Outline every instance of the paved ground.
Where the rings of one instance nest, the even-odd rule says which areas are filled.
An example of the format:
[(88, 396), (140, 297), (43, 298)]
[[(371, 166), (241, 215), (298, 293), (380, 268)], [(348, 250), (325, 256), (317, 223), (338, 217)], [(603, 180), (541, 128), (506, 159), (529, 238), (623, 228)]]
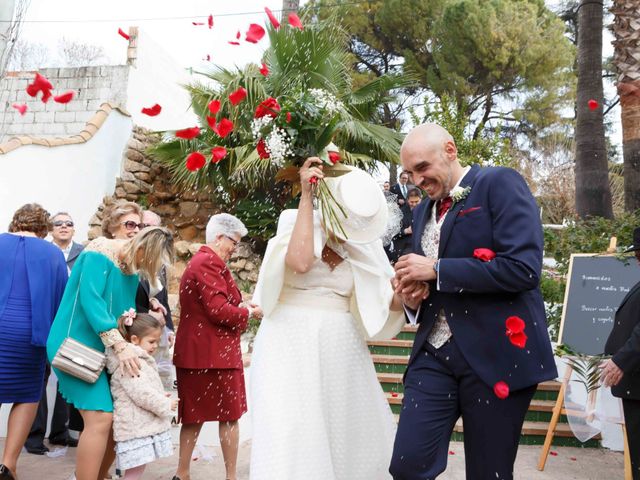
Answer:
[[(603, 449), (558, 448), (552, 449), (558, 455), (549, 457), (545, 471), (540, 473), (536, 467), (541, 448), (537, 446), (521, 446), (516, 464), (516, 480), (570, 480), (575, 479), (584, 480), (623, 479), (623, 454)], [(73, 469), (75, 453), (73, 449), (69, 449), (64, 457), (52, 458), (23, 453), (19, 466), (20, 480), (67, 480)], [(199, 459), (193, 463), (191, 480), (224, 480), (224, 472), (219, 447), (210, 447), (216, 456), (210, 461)], [(448, 469), (438, 480), (464, 480), (464, 455), (462, 443), (452, 443)], [(156, 462), (147, 468), (142, 480), (171, 480), (177, 460), (176, 454), (171, 458)], [(239, 459), (238, 480), (249, 480), (249, 460), (251, 444), (249, 440), (241, 444)], [(0, 446), (4, 446), (4, 439), (0, 439)]]

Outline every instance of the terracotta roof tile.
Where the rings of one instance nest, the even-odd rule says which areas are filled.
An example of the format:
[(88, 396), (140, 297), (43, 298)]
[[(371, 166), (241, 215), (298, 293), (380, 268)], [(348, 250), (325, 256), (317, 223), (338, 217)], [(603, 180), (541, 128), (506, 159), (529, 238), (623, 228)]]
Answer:
[(77, 134), (64, 137), (47, 137), (24, 135), (11, 137), (8, 141), (0, 144), (0, 155), (5, 154), (18, 148), (24, 145), (39, 145), (49, 147), (53, 147), (65, 145), (85, 143), (93, 137), (106, 120), (110, 113), (115, 110), (126, 116), (132, 116), (125, 109), (111, 103), (105, 101), (100, 107), (93, 116), (86, 124), (83, 130)]

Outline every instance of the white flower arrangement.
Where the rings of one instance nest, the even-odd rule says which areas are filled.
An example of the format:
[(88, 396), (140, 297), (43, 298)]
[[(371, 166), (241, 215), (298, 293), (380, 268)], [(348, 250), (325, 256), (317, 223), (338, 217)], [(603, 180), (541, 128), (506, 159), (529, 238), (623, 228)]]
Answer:
[(269, 154), (271, 159), (276, 165), (281, 166), (283, 165), (286, 157), (293, 154), (292, 152), (289, 139), (284, 129), (276, 127), (265, 137), (265, 148)]
[(258, 140), (262, 136), (261, 133), (263, 128), (273, 122), (274, 118), (266, 114), (265, 116), (258, 118), (253, 119), (251, 123), (251, 131), (254, 139)]
[(449, 196), (453, 199), (453, 203), (457, 203), (463, 200), (467, 197), (471, 190), (471, 187), (467, 186), (467, 187), (456, 186), (450, 191)]
[(314, 103), (320, 108), (326, 110), (330, 114), (334, 114), (344, 108), (342, 102), (335, 97), (335, 96), (323, 89), (309, 89), (309, 93), (314, 100)]

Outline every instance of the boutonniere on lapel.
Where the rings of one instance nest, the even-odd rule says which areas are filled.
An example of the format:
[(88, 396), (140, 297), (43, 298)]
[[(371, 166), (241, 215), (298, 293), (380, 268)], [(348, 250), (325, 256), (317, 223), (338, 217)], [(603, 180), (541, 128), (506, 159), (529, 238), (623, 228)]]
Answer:
[(449, 195), (453, 201), (453, 205), (460, 202), (466, 198), (471, 190), (470, 186), (465, 187), (457, 186), (451, 190)]

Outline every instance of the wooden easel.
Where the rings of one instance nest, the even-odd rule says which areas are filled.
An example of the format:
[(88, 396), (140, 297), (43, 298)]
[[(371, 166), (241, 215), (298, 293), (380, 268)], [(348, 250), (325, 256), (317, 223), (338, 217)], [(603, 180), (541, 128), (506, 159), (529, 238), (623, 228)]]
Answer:
[[(544, 470), (560, 415), (573, 414), (584, 414), (584, 412), (577, 412), (568, 410), (563, 407), (567, 386), (570, 380), (573, 370), (571, 366), (567, 365), (555, 405), (552, 411), (552, 417), (546, 434), (544, 443), (537, 467), (540, 472)], [(628, 441), (625, 424), (622, 423), (623, 436), (624, 440), (624, 480), (632, 480), (632, 473)], [(617, 237), (611, 237), (607, 253), (612, 254), (616, 252)], [(595, 405), (595, 391), (589, 393), (588, 402), (589, 406)], [(588, 406), (587, 411), (591, 411), (593, 409)]]

